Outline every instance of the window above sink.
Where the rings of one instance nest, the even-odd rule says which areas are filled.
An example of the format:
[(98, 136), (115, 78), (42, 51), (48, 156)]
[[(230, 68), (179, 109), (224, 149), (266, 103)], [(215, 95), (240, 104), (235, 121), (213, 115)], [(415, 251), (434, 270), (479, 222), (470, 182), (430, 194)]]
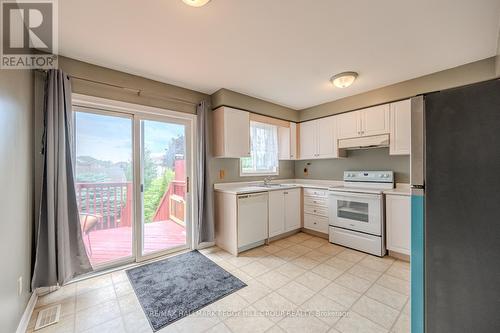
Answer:
[(254, 121), (250, 121), (250, 157), (245, 157), (240, 159), (240, 176), (260, 176), (277, 175), (279, 174), (278, 147), (278, 126)]

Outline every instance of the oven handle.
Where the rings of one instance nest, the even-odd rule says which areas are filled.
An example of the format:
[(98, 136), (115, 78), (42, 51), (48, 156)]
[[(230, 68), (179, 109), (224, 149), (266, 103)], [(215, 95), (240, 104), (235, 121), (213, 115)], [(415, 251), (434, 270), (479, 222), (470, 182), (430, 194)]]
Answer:
[(359, 198), (380, 198), (383, 196), (380, 194), (374, 194), (360, 193), (348, 192), (344, 192), (330, 191), (329, 195), (332, 196), (350, 197)]

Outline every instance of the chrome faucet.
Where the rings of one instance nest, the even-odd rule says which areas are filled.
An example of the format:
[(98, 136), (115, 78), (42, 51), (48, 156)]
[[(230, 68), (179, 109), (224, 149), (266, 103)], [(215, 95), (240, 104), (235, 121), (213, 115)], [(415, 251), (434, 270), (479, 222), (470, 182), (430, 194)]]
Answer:
[(264, 185), (270, 185), (270, 184), (273, 179), (272, 177), (268, 176), (264, 178)]

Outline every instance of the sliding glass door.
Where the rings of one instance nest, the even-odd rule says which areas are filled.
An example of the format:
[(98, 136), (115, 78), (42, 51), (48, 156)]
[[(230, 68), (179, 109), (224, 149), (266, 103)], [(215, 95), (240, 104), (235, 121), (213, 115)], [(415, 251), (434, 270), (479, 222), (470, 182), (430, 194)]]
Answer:
[(97, 270), (126, 263), (144, 260), (189, 247), (191, 241), (189, 178), (191, 171), (191, 122), (185, 119), (165, 116), (128, 113), (75, 106), (75, 166), (76, 190), (80, 215), (80, 225), (86, 250), (93, 267)]
[(189, 161), (186, 147), (187, 125), (177, 120), (164, 118), (160, 120), (140, 119), (141, 137), (141, 178), (142, 194), (141, 199), (142, 203), (140, 221), (141, 219), (141, 238), (139, 243), (140, 257), (147, 258), (159, 254), (186, 247), (188, 243), (187, 232), (187, 185), (188, 179), (186, 171), (189, 165), (185, 162)]
[(118, 262), (129, 261), (133, 258), (133, 238), (134, 228), (133, 199), (134, 193), (133, 170), (133, 117), (108, 113), (95, 113), (82, 109), (78, 109), (75, 113), (75, 184), (80, 217), (80, 225), (87, 254), (94, 268), (105, 266)]

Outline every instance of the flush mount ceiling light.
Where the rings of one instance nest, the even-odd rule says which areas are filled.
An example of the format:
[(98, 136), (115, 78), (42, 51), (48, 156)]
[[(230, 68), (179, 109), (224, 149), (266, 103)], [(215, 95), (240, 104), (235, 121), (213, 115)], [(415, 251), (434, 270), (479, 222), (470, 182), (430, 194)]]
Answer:
[(211, 0), (182, 0), (184, 3), (190, 6), (196, 7), (200, 7), (205, 5)]
[(354, 72), (344, 72), (335, 75), (330, 79), (331, 83), (336, 87), (341, 88), (345, 88), (350, 86), (355, 80), (358, 76), (358, 73)]

